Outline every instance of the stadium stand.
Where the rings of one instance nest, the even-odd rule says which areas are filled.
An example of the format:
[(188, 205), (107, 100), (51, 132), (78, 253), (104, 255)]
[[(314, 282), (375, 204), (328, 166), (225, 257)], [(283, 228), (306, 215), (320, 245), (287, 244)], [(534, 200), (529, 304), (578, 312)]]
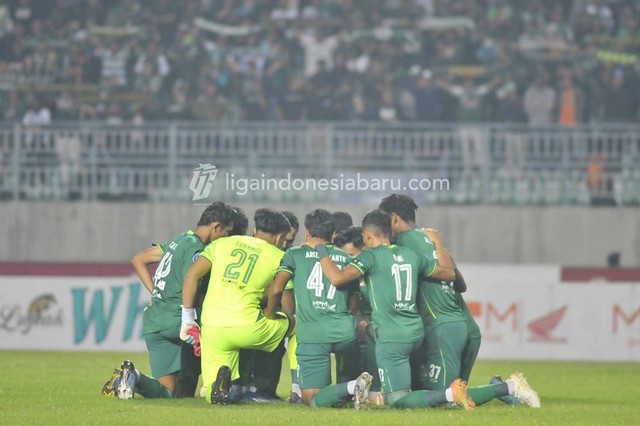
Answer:
[[(640, 92), (637, 56), (640, 52), (639, 2), (623, 0), (410, 0), (289, 0), (255, 1), (211, 0), (181, 2), (166, 0), (11, 0), (0, 5), (0, 146), (0, 199), (34, 199), (173, 200), (186, 198), (193, 168), (205, 160), (240, 175), (268, 173), (272, 176), (328, 177), (344, 172), (391, 178), (427, 177), (450, 180), (450, 190), (413, 194), (419, 201), (449, 204), (489, 203), (523, 205), (575, 204), (640, 205), (640, 141), (637, 123)], [(291, 201), (288, 196), (354, 202), (353, 196), (312, 192), (300, 195), (272, 192), (261, 196)]]
[(164, 0), (10, 0), (0, 6), (0, 111), (4, 120), (103, 120), (114, 124), (166, 119), (219, 121), (308, 120), (408, 122), (415, 121), (468, 123), (486, 121), (570, 126), (587, 122), (633, 122), (638, 120), (638, 55), (640, 46), (639, 3), (631, 0), (466, 0), (365, 0), (283, 0), (261, 1), (208, 0), (187, 2)]

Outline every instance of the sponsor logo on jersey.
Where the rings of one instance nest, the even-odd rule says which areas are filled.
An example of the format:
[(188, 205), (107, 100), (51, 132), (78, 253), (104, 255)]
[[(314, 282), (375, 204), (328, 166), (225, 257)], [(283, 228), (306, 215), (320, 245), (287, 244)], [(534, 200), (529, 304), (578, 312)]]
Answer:
[(202, 251), (197, 251), (194, 255), (192, 259), (193, 262), (195, 262), (200, 255)]
[(551, 334), (558, 326), (562, 320), (567, 310), (568, 304), (562, 307), (552, 311), (530, 322), (527, 326), (532, 335), (528, 340), (532, 342), (549, 343), (566, 343), (567, 339), (553, 336)]
[(312, 301), (312, 306), (316, 309), (331, 311), (336, 311), (337, 304), (330, 304), (329, 302), (325, 301)]
[(395, 310), (404, 311), (416, 312), (416, 304), (414, 303), (397, 302), (394, 305)]

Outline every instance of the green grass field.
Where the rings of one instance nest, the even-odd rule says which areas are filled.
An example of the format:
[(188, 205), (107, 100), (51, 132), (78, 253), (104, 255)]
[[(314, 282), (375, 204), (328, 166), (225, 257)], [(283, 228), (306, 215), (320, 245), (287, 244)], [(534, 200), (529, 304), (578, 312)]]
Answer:
[[(127, 356), (121, 353), (81, 353), (0, 351), (0, 425), (51, 424), (192, 424), (302, 425), (313, 424), (375, 425), (380, 424), (397, 425), (447, 424), (520, 425), (617, 424), (640, 424), (639, 400), (640, 396), (640, 363), (613, 363), (482, 361), (478, 363), (471, 379), (471, 384), (485, 384), (493, 373), (506, 375), (513, 370), (521, 369), (542, 398), (542, 409), (536, 410), (525, 407), (508, 407), (497, 400), (470, 412), (443, 409), (400, 411), (381, 408), (359, 413), (352, 409), (313, 409), (285, 404), (220, 407), (208, 406), (202, 399), (184, 400), (145, 400), (139, 397), (130, 402), (100, 396), (100, 389), (115, 367)], [(148, 371), (147, 354), (137, 353), (130, 357), (140, 370)], [(289, 390), (288, 371), (284, 370), (280, 393), (285, 396)]]

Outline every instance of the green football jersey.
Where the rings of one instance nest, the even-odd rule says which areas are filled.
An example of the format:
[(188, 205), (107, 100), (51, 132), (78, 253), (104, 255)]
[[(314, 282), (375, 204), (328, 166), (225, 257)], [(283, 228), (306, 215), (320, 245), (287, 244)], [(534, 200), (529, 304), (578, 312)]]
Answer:
[[(327, 278), (323, 275), (317, 251), (306, 245), (289, 248), (282, 259), (278, 271), (284, 271), (292, 276), (290, 282), (293, 288), (295, 301), (297, 324), (297, 338), (299, 343), (336, 343), (353, 340), (356, 336), (356, 326), (355, 319), (349, 308), (349, 298), (357, 289), (357, 282), (344, 285), (338, 288), (332, 285)], [(333, 246), (327, 244), (327, 250), (331, 258), (341, 270), (352, 261), (349, 255)]]
[(187, 271), (205, 247), (193, 231), (188, 231), (175, 237), (169, 242), (157, 246), (163, 251), (163, 257), (159, 263), (153, 278), (154, 287), (153, 288), (151, 305), (145, 309), (143, 321), (143, 334), (153, 333), (173, 327), (179, 327), (181, 322), (181, 311), (183, 279)]
[(418, 280), (420, 276), (424, 276), (431, 268), (427, 258), (419, 256), (410, 249), (398, 246), (384, 244), (372, 249), (366, 249), (357, 256), (351, 264), (363, 274), (366, 282), (368, 299), (372, 308), (372, 320), (376, 334), (376, 342), (415, 342), (421, 340), (424, 335), (424, 328), (422, 320), (416, 306)]
[(472, 339), (477, 338), (481, 338), (481, 332), (479, 327), (473, 316), (470, 311), (462, 295), (459, 292), (457, 295), (458, 303), (464, 315), (465, 319), (469, 333), (469, 338)]
[[(418, 307), (421, 313), (429, 324), (434, 325), (442, 323), (460, 321), (466, 320), (458, 302), (457, 295), (454, 289), (453, 282), (445, 282), (427, 278), (420, 281), (418, 293)], [(419, 255), (431, 261), (432, 269), (428, 272), (427, 276), (431, 275), (435, 269), (437, 260), (437, 256), (433, 242), (419, 229), (415, 229), (399, 233), (396, 238), (396, 243), (401, 246), (410, 248)]]

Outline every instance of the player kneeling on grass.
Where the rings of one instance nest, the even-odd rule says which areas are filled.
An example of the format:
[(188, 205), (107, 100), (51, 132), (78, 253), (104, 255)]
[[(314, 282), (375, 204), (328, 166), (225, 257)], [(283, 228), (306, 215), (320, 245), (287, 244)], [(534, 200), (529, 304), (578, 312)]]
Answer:
[(183, 300), (181, 337), (188, 339), (187, 332), (197, 327), (193, 305), (199, 280), (210, 272), (210, 277), (206, 295), (203, 303), (201, 339), (202, 353), (202, 382), (210, 389), (206, 394), (207, 400), (215, 404), (225, 405), (232, 401), (231, 381), (239, 378), (239, 349), (256, 349), (266, 352), (273, 352), (294, 329), (295, 319), (284, 314), (275, 315), (275, 319), (265, 317), (260, 307), (262, 295), (274, 276), (284, 253), (280, 248), (284, 243), (286, 235), (290, 230), (290, 224), (282, 213), (268, 209), (259, 209), (254, 216), (255, 227), (253, 236), (235, 236), (218, 240), (208, 245), (185, 275), (183, 286)]
[[(460, 292), (466, 290), (466, 284), (460, 272), (444, 247), (439, 232), (433, 229), (421, 229), (417, 227), (415, 219), (418, 206), (409, 196), (402, 194), (392, 194), (382, 200), (379, 207), (391, 217), (391, 230), (397, 245), (411, 249), (421, 257), (427, 258), (437, 267), (426, 276), (420, 277), (418, 285), (418, 309), (423, 317), (425, 333), (425, 339), (421, 348), (412, 357), (412, 389), (441, 390), (447, 389), (456, 378), (468, 379), (479, 348), (480, 338), (479, 330), (462, 299)], [(514, 373), (506, 383), (495, 383), (485, 386), (475, 387), (468, 390), (469, 395), (476, 405), (481, 405), (497, 397), (503, 399), (515, 396), (530, 406), (539, 406), (539, 400), (522, 375)]]
[[(350, 305), (353, 313), (355, 307), (357, 328), (358, 332), (359, 348), (360, 371), (366, 371), (377, 372), (377, 367), (375, 359), (375, 341), (372, 334), (371, 313), (372, 310), (365, 294), (367, 290), (364, 279), (360, 277), (359, 282), (359, 291), (355, 304)], [(354, 258), (364, 250), (364, 243), (362, 237), (362, 227), (350, 226), (334, 233), (333, 241), (334, 245), (342, 250), (352, 258)], [(373, 378), (371, 386), (369, 390), (369, 403), (376, 406), (385, 405), (380, 391), (381, 386), (378, 374), (373, 374)], [(336, 356), (336, 363), (338, 366), (346, 364), (339, 353)], [(332, 215), (335, 223), (336, 217), (336, 212)]]
[[(292, 282), (296, 309), (297, 327), (296, 335), (297, 341), (296, 355), (299, 371), (299, 378), (303, 401), (307, 406), (328, 407), (354, 398), (356, 410), (367, 404), (368, 392), (372, 377), (369, 373), (365, 372), (358, 377), (358, 344), (355, 319), (349, 307), (349, 301), (358, 289), (357, 279), (339, 288), (333, 286), (323, 275), (315, 246), (328, 244), (334, 231), (331, 213), (325, 210), (318, 209), (306, 215), (304, 223), (305, 227), (305, 241), (303, 245), (288, 249), (281, 262), (273, 282), (268, 291), (268, 304), (264, 312), (267, 317), (272, 317), (288, 282)], [(345, 365), (338, 371), (342, 375), (337, 385), (331, 385), (331, 353), (340, 354)], [(352, 260), (347, 254), (329, 244), (326, 249), (327, 253), (340, 268), (345, 266)], [(292, 305), (290, 300), (285, 305)]]
[[(224, 202), (214, 202), (205, 209), (195, 229), (176, 236), (169, 242), (157, 245), (135, 255), (131, 261), (143, 284), (151, 294), (151, 303), (145, 310), (143, 318), (143, 334), (148, 349), (152, 375), (157, 378), (149, 377), (139, 372), (130, 361), (124, 361), (104, 387), (103, 394), (115, 394), (121, 399), (132, 399), (136, 391), (146, 398), (170, 398), (176, 396), (179, 390), (178, 375), (182, 368), (183, 342), (180, 337), (182, 290), (182, 282), (186, 272), (207, 244), (226, 235), (233, 228), (234, 210)], [(160, 262), (152, 280), (147, 265)], [(194, 337), (190, 336), (189, 343), (197, 343)]]
[(467, 395), (467, 384), (463, 381), (457, 378), (447, 390), (435, 391), (411, 391), (411, 373), (409, 360), (412, 353), (419, 348), (424, 337), (424, 329), (421, 318), (416, 307), (416, 299), (418, 278), (426, 275), (434, 268), (425, 257), (420, 257), (410, 249), (396, 246), (390, 244), (391, 228), (390, 216), (380, 210), (374, 210), (366, 215), (362, 222), (363, 236), (366, 249), (361, 253), (344, 269), (339, 269), (331, 258), (325, 244), (319, 244), (315, 247), (320, 259), (322, 270), (331, 283), (338, 288), (364, 275), (372, 310), (373, 331), (376, 339), (375, 353), (383, 394), (387, 405), (398, 408), (423, 408), (434, 407), (447, 402), (454, 402), (467, 409), (472, 409), (474, 405)]

